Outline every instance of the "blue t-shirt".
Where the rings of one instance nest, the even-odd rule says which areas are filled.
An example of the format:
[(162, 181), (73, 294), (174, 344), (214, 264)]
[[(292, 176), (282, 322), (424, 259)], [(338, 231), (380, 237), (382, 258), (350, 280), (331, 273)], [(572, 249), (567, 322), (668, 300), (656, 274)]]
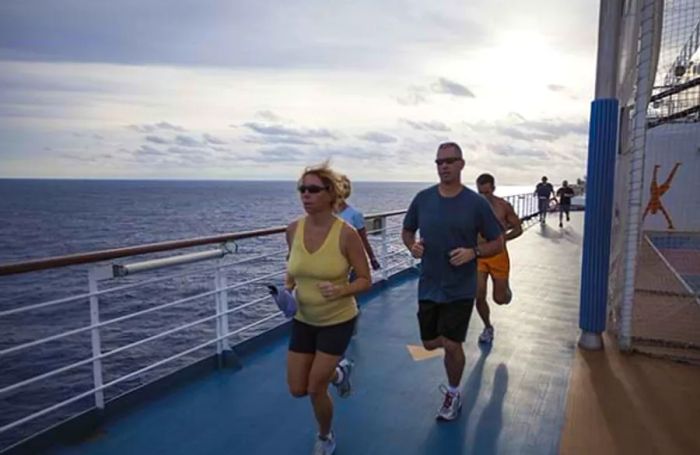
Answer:
[(357, 230), (365, 228), (365, 223), (363, 214), (354, 208), (349, 205), (347, 205), (345, 209), (338, 214), (341, 218)]
[(404, 219), (403, 228), (411, 232), (420, 231), (420, 236), (424, 243), (424, 252), (421, 263), (418, 296), (419, 300), (427, 300), (442, 303), (474, 298), (476, 291), (477, 260), (459, 266), (452, 266), (449, 261), (449, 252), (458, 247), (471, 248), (476, 247), (478, 233), (490, 241), (502, 236), (502, 229), (488, 201), (482, 196), (465, 187), (458, 195), (449, 198), (441, 196), (437, 184), (418, 193), (413, 200)]
[(552, 194), (554, 191), (553, 186), (549, 183), (543, 183), (541, 182), (537, 184), (535, 192), (538, 196), (538, 198), (543, 199), (549, 199)]

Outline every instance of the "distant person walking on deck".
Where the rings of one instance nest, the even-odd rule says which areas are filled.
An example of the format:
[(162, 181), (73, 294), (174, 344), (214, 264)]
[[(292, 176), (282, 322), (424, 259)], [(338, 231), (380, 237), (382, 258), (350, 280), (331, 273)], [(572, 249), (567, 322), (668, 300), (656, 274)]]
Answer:
[[(326, 164), (306, 169), (297, 184), (306, 215), (287, 226), (286, 235), (289, 252), (285, 287), (296, 292), (298, 310), (292, 323), (287, 364), (287, 377), (290, 393), (297, 398), (309, 395), (318, 425), (318, 435), (313, 454), (318, 455), (331, 455), (336, 445), (335, 435), (332, 429), (333, 405), (328, 390), (329, 383), (335, 384), (340, 397), (347, 397), (351, 391), (350, 375), (354, 364), (343, 357), (351, 338), (358, 310), (354, 295), (370, 288), (371, 278), (365, 250), (357, 232), (334, 214), (341, 199), (338, 175)], [(348, 277), (351, 268), (356, 272), (356, 279), (350, 284)]]
[(568, 185), (568, 181), (564, 180), (562, 183), (562, 187), (558, 189), (556, 194), (559, 199), (559, 227), (562, 228), (563, 226), (563, 215), (566, 214), (566, 221), (569, 222), (570, 218), (571, 201), (575, 194), (573, 188)]
[[(506, 243), (502, 252), (490, 257), (478, 258), (477, 288), (476, 305), (477, 311), (483, 322), (485, 327), (478, 340), (480, 343), (491, 344), (494, 338), (494, 328), (490, 319), (490, 310), (486, 299), (488, 278), (491, 275), (493, 287), (493, 301), (500, 305), (511, 303), (512, 294), (509, 284), (510, 260)], [(485, 173), (479, 176), (476, 181), (478, 192), (485, 197), (491, 206), (498, 221), (503, 229), (505, 243), (519, 237), (523, 233), (521, 221), (511, 204), (502, 198), (495, 196), (495, 178), (490, 174)]]
[(551, 196), (555, 193), (554, 192), (553, 186), (549, 183), (547, 177), (543, 175), (541, 182), (537, 184), (534, 194), (538, 197), (538, 208), (539, 220), (542, 224), (546, 223), (546, 218), (549, 206), (550, 200), (555, 199)]
[[(461, 173), (465, 165), (461, 149), (456, 143), (448, 142), (438, 146), (436, 162), (440, 183), (419, 192), (412, 201), (403, 221), (402, 240), (413, 256), (421, 260), (420, 276), (418, 288), (418, 317), (421, 339), (426, 350), (444, 348), (448, 387), (441, 386), (440, 390), (445, 394), (437, 415), (438, 420), (453, 420), (457, 418), (461, 409), (460, 385), (465, 363), (463, 347), (476, 293), (477, 258), (494, 256), (503, 250), (504, 241), (500, 225), (487, 200), (461, 184)], [(482, 235), (486, 241), (478, 245), (477, 236)], [(416, 239), (416, 231), (420, 232), (420, 240)]]

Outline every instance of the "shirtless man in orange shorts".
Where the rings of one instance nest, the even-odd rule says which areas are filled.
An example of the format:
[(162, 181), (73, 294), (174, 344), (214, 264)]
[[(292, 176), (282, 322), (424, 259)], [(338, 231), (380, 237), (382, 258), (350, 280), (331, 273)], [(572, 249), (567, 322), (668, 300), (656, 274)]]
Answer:
[[(502, 252), (495, 256), (486, 258), (478, 258), (478, 265), (476, 307), (485, 327), (479, 338), (479, 343), (491, 344), (494, 337), (494, 329), (490, 319), (490, 311), (486, 300), (488, 275), (491, 276), (493, 284), (493, 300), (499, 305), (511, 303), (512, 295), (509, 285), (510, 262), (507, 247)], [(494, 195), (495, 185), (495, 178), (489, 174), (481, 174), (476, 181), (478, 192), (488, 200), (505, 233), (506, 242), (516, 238), (522, 234), (521, 221), (510, 203), (503, 199)]]

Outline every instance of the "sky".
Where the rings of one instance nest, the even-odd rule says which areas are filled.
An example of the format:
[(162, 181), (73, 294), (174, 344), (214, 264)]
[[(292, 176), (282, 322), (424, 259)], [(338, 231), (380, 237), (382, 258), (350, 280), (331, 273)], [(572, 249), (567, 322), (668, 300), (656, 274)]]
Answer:
[(483, 172), (492, 172), (500, 184), (531, 184), (547, 174), (551, 180), (575, 179), (585, 174), (589, 106), (594, 88), (598, 4), (589, 0), (472, 0), (468, 1), (382, 0), (329, 1), (325, 0), (119, 0), (3, 0), (0, 4), (0, 177), (168, 179), (296, 179), (304, 167), (330, 159), (333, 166), (358, 181), (435, 181), (435, 151), (439, 142), (456, 141), (464, 148), (466, 181)]

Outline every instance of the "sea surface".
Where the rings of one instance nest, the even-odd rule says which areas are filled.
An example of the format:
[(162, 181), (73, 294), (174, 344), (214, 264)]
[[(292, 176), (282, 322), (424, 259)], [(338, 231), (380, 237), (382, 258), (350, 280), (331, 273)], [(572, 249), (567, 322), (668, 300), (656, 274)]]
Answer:
[[(0, 179), (0, 264), (18, 261), (285, 225), (303, 213), (293, 181), (186, 181), (22, 180)], [(227, 293), (228, 306), (234, 308), (265, 296), (265, 283), (281, 283), (281, 274), (262, 281), (244, 284), (251, 279), (284, 271), (284, 241), (281, 235), (239, 241), (225, 259), (159, 270), (98, 283), (101, 290), (138, 283), (142, 285), (99, 295), (99, 317), (102, 322), (184, 299), (192, 299), (99, 328), (102, 354), (216, 313), (214, 295), (196, 297), (213, 289), (215, 265), (223, 265), (228, 285), (242, 284)], [(88, 264), (0, 278), (0, 350), (90, 325), (89, 299), (83, 298), (22, 313), (5, 314), (19, 308), (88, 292)], [(0, 356), (0, 389), (92, 356), (90, 331), (83, 331)], [(10, 392), (0, 393), (0, 427), (93, 388), (92, 362)], [(213, 319), (103, 359), (104, 384), (203, 343), (216, 335)], [(415, 193), (431, 183), (355, 182), (350, 203), (365, 214), (406, 209)], [(0, 435), (0, 450), (17, 441), (94, 405), (91, 395)], [(104, 391), (107, 400), (212, 353), (215, 346), (209, 346), (108, 388)], [(229, 330), (234, 331), (277, 312), (269, 298), (229, 315)], [(281, 316), (231, 337), (234, 344), (283, 322)], [(214, 248), (214, 246), (121, 259), (106, 264), (120, 264)], [(400, 216), (390, 220), (393, 230), (389, 251), (398, 251)], [(502, 196), (529, 192), (532, 187), (501, 187), (497, 191)], [(379, 235), (370, 238), (378, 254), (381, 247)], [(400, 265), (403, 255), (395, 255), (389, 265)]]

